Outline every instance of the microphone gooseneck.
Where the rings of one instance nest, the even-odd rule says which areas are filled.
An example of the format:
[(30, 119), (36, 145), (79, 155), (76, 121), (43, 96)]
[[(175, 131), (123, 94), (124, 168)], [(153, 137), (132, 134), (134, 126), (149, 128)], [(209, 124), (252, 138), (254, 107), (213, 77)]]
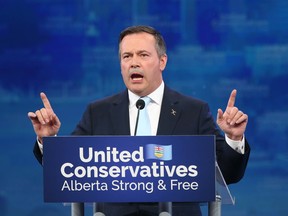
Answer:
[(141, 111), (145, 106), (145, 102), (144, 100), (140, 98), (136, 103), (136, 108), (138, 109), (137, 114), (136, 123), (135, 125), (134, 136), (136, 136), (138, 124), (139, 118), (140, 109)]

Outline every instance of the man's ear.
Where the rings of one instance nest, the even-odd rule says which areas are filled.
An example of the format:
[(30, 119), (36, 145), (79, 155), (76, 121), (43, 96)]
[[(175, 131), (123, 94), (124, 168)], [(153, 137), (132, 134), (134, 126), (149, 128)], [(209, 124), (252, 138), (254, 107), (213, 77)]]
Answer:
[(165, 54), (161, 56), (160, 59), (160, 70), (163, 71), (164, 71), (165, 68), (168, 60), (168, 58), (167, 54)]

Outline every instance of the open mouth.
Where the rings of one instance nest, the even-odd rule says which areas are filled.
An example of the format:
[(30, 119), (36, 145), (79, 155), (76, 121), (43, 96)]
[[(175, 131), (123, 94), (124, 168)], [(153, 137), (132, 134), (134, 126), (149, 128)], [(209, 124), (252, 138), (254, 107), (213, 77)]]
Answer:
[(133, 73), (131, 76), (131, 79), (134, 81), (139, 81), (143, 79), (143, 75), (137, 73)]

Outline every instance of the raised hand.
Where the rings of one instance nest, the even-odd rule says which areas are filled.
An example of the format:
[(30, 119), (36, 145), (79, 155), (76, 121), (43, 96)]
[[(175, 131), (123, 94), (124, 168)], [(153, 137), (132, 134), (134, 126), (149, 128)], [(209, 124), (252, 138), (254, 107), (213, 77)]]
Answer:
[(40, 142), (43, 143), (41, 139), (45, 136), (53, 136), (57, 134), (60, 128), (61, 124), (61, 123), (57, 116), (54, 112), (47, 97), (46, 96), (42, 91), (40, 94), (41, 99), (43, 103), (44, 107), (34, 112), (30, 112), (28, 113), (28, 117), (29, 117), (33, 126), (35, 132)]
[(233, 105), (235, 105), (237, 91), (234, 89), (231, 93), (230, 97), (228, 101), (226, 109), (224, 113), (221, 109), (218, 109), (217, 118), (217, 123), (218, 125), (221, 129), (230, 139), (235, 140), (242, 140), (248, 121), (248, 116)]

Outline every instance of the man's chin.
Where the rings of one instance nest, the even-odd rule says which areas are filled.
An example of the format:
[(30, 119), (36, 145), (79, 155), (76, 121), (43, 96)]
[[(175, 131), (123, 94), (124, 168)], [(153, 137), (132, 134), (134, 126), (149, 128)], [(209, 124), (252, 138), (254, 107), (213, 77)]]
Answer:
[(141, 96), (146, 96), (145, 93), (144, 89), (142, 88), (134, 88), (136, 87), (128, 89), (133, 92), (135, 94)]

